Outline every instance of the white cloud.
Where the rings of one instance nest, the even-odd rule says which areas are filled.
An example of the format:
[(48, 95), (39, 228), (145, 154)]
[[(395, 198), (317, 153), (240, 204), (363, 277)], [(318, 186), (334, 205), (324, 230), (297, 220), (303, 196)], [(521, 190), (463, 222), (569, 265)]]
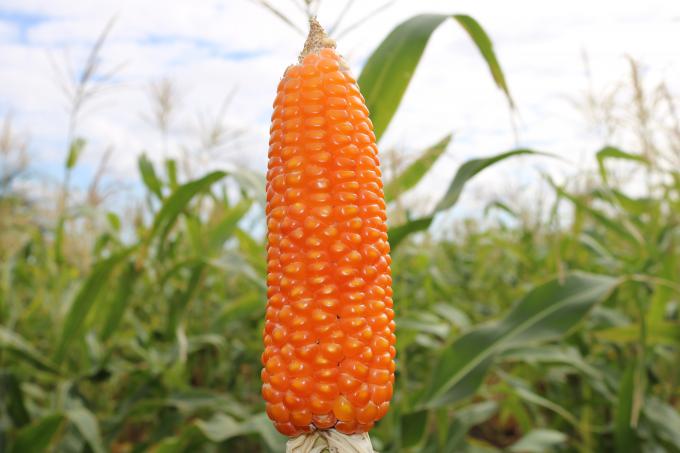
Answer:
[[(237, 91), (224, 119), (228, 125), (250, 131), (235, 155), (261, 171), (266, 163), (267, 124), (276, 84), (286, 66), (294, 61), (304, 39), (272, 15), (247, 0), (176, 2), (153, 0), (100, 0), (88, 2), (77, 0), (4, 0), (0, 11), (10, 11), (20, 19), (0, 21), (0, 53), (4, 59), (0, 72), (0, 107), (13, 110), (22, 127), (32, 130), (35, 154), (54, 162), (62, 162), (66, 121), (62, 99), (46, 56), (48, 51), (59, 56), (67, 49), (72, 60), (80, 64), (107, 21), (114, 16), (118, 17), (102, 56), (105, 69), (124, 63), (115, 78), (116, 84), (83, 117), (78, 131), (91, 140), (84, 163), (93, 167), (108, 146), (116, 147), (112, 167), (121, 178), (133, 176), (136, 156), (143, 149), (160, 158), (158, 133), (141, 120), (141, 113), (149, 110), (148, 83), (166, 77), (176, 81), (181, 93), (181, 115), (176, 119), (173, 137), (192, 145), (197, 112), (217, 111), (225, 96), (233, 89)], [(520, 112), (519, 145), (552, 151), (578, 164), (602, 144), (599, 137), (589, 132), (567, 97), (575, 98), (587, 86), (581, 51), (587, 51), (598, 90), (624, 78), (627, 68), (626, 52), (648, 64), (647, 76), (653, 80), (665, 78), (677, 92), (677, 53), (679, 8), (666, 1), (577, 1), (558, 4), (534, 1), (496, 2), (427, 0), (418, 2), (402, 1), (341, 39), (338, 46), (357, 73), (362, 62), (394, 26), (414, 14), (423, 12), (468, 13), (480, 21), (492, 38)], [(451, 22), (435, 33), (382, 145), (386, 148), (397, 147), (411, 153), (420, 150), (452, 131), (456, 135), (448, 155), (412, 197), (441, 193), (459, 165), (470, 157), (493, 154), (516, 146), (505, 99), (495, 87), (484, 63), (462, 29)], [(511, 180), (531, 178), (537, 166), (556, 175), (572, 171), (559, 162), (522, 159), (485, 172), (471, 187), (470, 194), (502, 192)], [(382, 2), (356, 2), (344, 25), (353, 23)], [(326, 1), (320, 12), (321, 22), (331, 24), (344, 3)], [(294, 9), (290, 0), (273, 1), (304, 27), (303, 15)], [(21, 23), (21, 15), (41, 18), (33, 22)], [(463, 201), (477, 208), (473, 196)]]
[(0, 20), (0, 42), (6, 42), (13, 41), (19, 37), (19, 27), (12, 23), (5, 21)]

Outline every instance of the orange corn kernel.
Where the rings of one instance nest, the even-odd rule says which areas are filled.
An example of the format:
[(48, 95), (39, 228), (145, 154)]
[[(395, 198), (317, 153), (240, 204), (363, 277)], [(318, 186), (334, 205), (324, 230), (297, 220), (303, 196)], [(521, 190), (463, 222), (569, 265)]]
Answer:
[(268, 294), (262, 395), (266, 401), (267, 413), (279, 431), (292, 437), (312, 430), (334, 428), (346, 434), (366, 432), (386, 412), (392, 393), (395, 366), (392, 351), (395, 345), (390, 268), (384, 197), (372, 124), (363, 98), (344, 60), (335, 52), (333, 43), (322, 36), (311, 42), (315, 24), (299, 64), (288, 67), (278, 87), (272, 118), (267, 179), (268, 271)]

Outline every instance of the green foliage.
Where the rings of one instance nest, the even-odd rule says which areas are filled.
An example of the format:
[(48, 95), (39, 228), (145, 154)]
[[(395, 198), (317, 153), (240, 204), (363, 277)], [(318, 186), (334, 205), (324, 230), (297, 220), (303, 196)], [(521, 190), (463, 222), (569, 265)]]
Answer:
[(384, 185), (384, 191), (385, 201), (388, 203), (398, 198), (400, 194), (414, 187), (427, 173), (447, 148), (451, 140), (452, 135), (448, 135), (439, 142), (426, 150), (420, 156), (398, 175), (393, 178)]
[(419, 231), (428, 229), (433, 222), (435, 214), (453, 207), (457, 202), (465, 186), (472, 178), (485, 169), (508, 158), (520, 155), (533, 155), (544, 154), (539, 152), (527, 149), (516, 149), (486, 158), (473, 159), (466, 162), (458, 169), (444, 196), (436, 205), (430, 215), (416, 219), (407, 221), (406, 223), (391, 228), (389, 232), (389, 238), (390, 244), (393, 249), (403, 240), (408, 236)]
[(64, 418), (58, 414), (45, 416), (33, 424), (25, 427), (19, 430), (10, 451), (14, 453), (39, 453), (45, 451), (49, 446), (52, 439), (61, 426)]
[(148, 190), (160, 199), (163, 199), (162, 190), (162, 186), (160, 181), (157, 176), (153, 164), (143, 153), (138, 160), (138, 166), (142, 181)]
[(614, 288), (617, 282), (614, 278), (581, 274), (569, 275), (563, 282), (555, 280), (535, 288), (522, 299), (502, 321), (471, 330), (461, 336), (450, 346), (446, 347), (432, 373), (432, 379), (421, 404), (427, 407), (437, 407), (446, 406), (472, 396), (481, 384), (496, 355), (505, 348), (527, 344), (533, 344), (560, 338), (578, 323), (592, 307)]
[(76, 138), (71, 143), (65, 164), (66, 169), (70, 170), (74, 168), (81, 154), (85, 147), (86, 143), (84, 139), (80, 138)]
[(123, 260), (132, 251), (128, 249), (117, 253), (113, 256), (102, 261), (94, 266), (72, 303), (64, 321), (60, 338), (55, 355), (55, 362), (62, 362), (67, 346), (74, 340), (81, 338), (82, 325), (88, 314), (94, 306), (107, 283), (110, 276), (114, 271), (117, 264)]
[[(518, 155), (537, 156), (535, 151), (520, 149), (466, 162), (455, 173), (447, 191), (429, 215), (391, 227), (392, 266), (398, 342), (396, 387), (391, 409), (370, 434), (381, 452), (525, 452), (680, 451), (679, 387), (680, 321), (680, 174), (660, 168), (646, 157), (607, 146), (595, 155), (597, 167), (586, 190), (552, 183), (551, 218), (522, 216), (521, 208), (500, 199), (490, 205), (511, 218), (511, 223), (494, 222), (489, 211), (451, 226), (455, 241), (427, 231), (436, 213), (454, 207), (467, 185), (480, 171)], [(184, 178), (175, 160), (166, 160), (160, 168), (143, 155), (139, 160), (140, 184), (147, 192), (141, 211), (130, 217), (101, 208), (61, 213), (52, 223), (28, 222), (2, 233), (0, 281), (0, 450), (12, 452), (195, 452), (281, 452), (285, 441), (266, 417), (260, 393), (261, 341), (266, 295), (264, 177), (251, 171), (213, 172), (199, 178)], [(362, 81), (380, 132), (387, 127), (432, 32), (447, 16), (430, 15), (411, 19), (397, 28), (370, 59)], [(449, 145), (450, 135), (426, 150), (384, 187), (392, 202), (424, 180)], [(654, 174), (644, 197), (629, 196), (607, 167), (620, 160)], [(510, 95), (486, 34), (469, 16), (454, 16), (481, 50), (499, 87)], [(0, 198), (1, 219), (20, 219), (23, 207), (11, 196)], [(84, 139), (68, 150), (68, 171), (75, 167)], [(400, 73), (391, 81), (379, 72), (383, 66)], [(80, 224), (90, 225), (84, 238)]]
[(634, 411), (633, 403), (635, 386), (635, 363), (630, 363), (624, 373), (622, 381), (620, 382), (618, 399), (616, 408), (615, 427), (615, 440), (616, 450), (622, 452), (632, 452), (637, 450), (635, 434), (633, 427), (634, 423), (633, 411)]
[(422, 14), (411, 18), (396, 27), (385, 39), (369, 58), (358, 80), (359, 85), (366, 100), (375, 129), (375, 135), (379, 141), (398, 108), (430, 38), (432, 34), (446, 19), (451, 18), (464, 28), (484, 58), (497, 85), (505, 94), (512, 106), (512, 100), (503, 73), (493, 50), (491, 42), (483, 28), (470, 16), (458, 14), (454, 15)]

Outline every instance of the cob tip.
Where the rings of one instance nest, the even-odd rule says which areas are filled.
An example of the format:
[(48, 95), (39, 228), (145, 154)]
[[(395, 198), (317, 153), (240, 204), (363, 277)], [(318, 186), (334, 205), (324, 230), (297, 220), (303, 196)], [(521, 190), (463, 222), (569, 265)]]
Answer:
[(317, 53), (324, 48), (335, 48), (336, 44), (334, 40), (330, 38), (318, 21), (316, 17), (312, 16), (309, 20), (309, 24), (310, 30), (302, 51), (299, 56), (299, 61), (301, 64), (305, 56), (310, 54)]
[(334, 429), (328, 430), (316, 430), (307, 434), (303, 434), (289, 440), (286, 446), (286, 453), (323, 453), (327, 452), (334, 453), (374, 453), (368, 433), (349, 435), (344, 434)]

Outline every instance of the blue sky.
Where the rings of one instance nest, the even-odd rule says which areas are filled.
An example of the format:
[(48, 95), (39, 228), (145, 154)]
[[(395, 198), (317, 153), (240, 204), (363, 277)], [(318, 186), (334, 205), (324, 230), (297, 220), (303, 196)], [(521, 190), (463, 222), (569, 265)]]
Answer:
[(26, 43), (27, 41), (27, 32), (30, 27), (38, 25), (42, 22), (49, 20), (49, 16), (43, 15), (38, 13), (15, 11), (17, 10), (5, 10), (0, 7), (0, 21), (2, 21), (16, 26), (20, 41)]
[[(17, 128), (29, 137), (37, 170), (56, 177), (65, 156), (67, 129), (66, 102), (57, 82), (54, 66), (78, 68), (106, 23), (115, 16), (115, 23), (101, 55), (103, 70), (117, 69), (111, 83), (86, 107), (75, 132), (89, 141), (76, 180), (85, 185), (106, 149), (113, 148), (110, 176), (124, 183), (134, 182), (136, 157), (143, 149), (156, 161), (164, 156), (160, 135), (145, 119), (150, 113), (149, 84), (165, 79), (172, 80), (178, 93), (176, 113), (170, 119), (169, 156), (189, 156), (197, 172), (243, 164), (260, 171), (265, 167), (268, 121), (276, 84), (287, 65), (294, 62), (304, 39), (271, 14), (247, 0), (172, 2), (156, 0), (3, 0), (0, 4), (0, 115), (12, 113)], [(425, 12), (467, 13), (478, 19), (491, 36), (521, 115), (516, 143), (504, 98), (495, 88), (483, 62), (463, 31), (450, 22), (434, 34), (400, 109), (380, 146), (384, 152), (395, 150), (408, 157), (453, 131), (455, 137), (450, 150), (433, 172), (433, 176), (412, 194), (414, 201), (442, 191), (458, 165), (468, 158), (493, 154), (520, 145), (550, 150), (571, 161), (572, 165), (525, 158), (488, 172), (473, 187), (465, 209), (476, 209), (479, 199), (497, 198), (537, 180), (539, 170), (564, 177), (580, 165), (592, 164), (592, 152), (605, 143), (602, 136), (589, 128), (573, 105), (588, 85), (582, 54), (588, 54), (595, 90), (602, 93), (627, 76), (627, 54), (642, 62), (649, 84), (665, 79), (677, 93), (680, 67), (677, 45), (680, 40), (680, 3), (669, 1), (577, 1), (560, 3), (523, 0), (507, 2), (424, 0), (415, 3), (403, 0), (338, 41), (339, 48), (356, 74), (370, 53), (394, 26), (415, 14)], [(231, 99), (220, 122), (225, 129), (241, 131), (239, 140), (211, 153), (201, 152), (198, 136), (202, 120), (220, 113), (224, 99)], [(322, 23), (332, 24), (344, 2), (325, 0), (318, 14)], [(382, 1), (356, 2), (345, 23), (356, 21)], [(305, 19), (292, 4), (297, 0), (271, 0), (302, 27)], [(637, 144), (623, 136), (617, 145), (633, 149)]]

